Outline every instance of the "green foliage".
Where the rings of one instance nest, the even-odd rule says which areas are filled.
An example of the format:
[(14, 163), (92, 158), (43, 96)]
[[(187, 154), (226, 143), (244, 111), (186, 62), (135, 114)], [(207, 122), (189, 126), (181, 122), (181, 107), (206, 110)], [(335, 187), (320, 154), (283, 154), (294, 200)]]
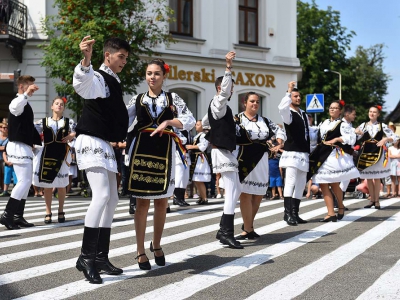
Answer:
[[(303, 94), (324, 93), (326, 108), (333, 101), (339, 99), (339, 75), (331, 72), (325, 73), (324, 69), (333, 70), (342, 74), (342, 98), (348, 104), (355, 105), (357, 112), (357, 117), (355, 125), (368, 119), (368, 109), (371, 105), (378, 104), (384, 105), (384, 97), (387, 92), (387, 84), (390, 79), (383, 71), (382, 65), (384, 60), (383, 45), (379, 44), (366, 49), (361, 46), (357, 48), (354, 57), (346, 58), (346, 53), (350, 48), (351, 38), (357, 34), (353, 31), (348, 32), (340, 23), (340, 12), (334, 10), (330, 7), (326, 10), (319, 9), (314, 0), (311, 4), (297, 0), (297, 54), (303, 70), (302, 79), (297, 85)], [(319, 120), (328, 117), (328, 112), (318, 115)]]
[(49, 16), (42, 20), (43, 31), (48, 35), (48, 40), (40, 46), (44, 50), (44, 55), (41, 65), (45, 67), (49, 77), (60, 80), (55, 82), (56, 91), (61, 95), (66, 95), (68, 99), (68, 107), (79, 115), (83, 105), (83, 100), (75, 92), (72, 86), (72, 80), (74, 68), (83, 57), (78, 45), (84, 36), (89, 35), (96, 40), (93, 51), (92, 64), (95, 69), (99, 68), (103, 60), (102, 48), (104, 40), (114, 36), (127, 40), (133, 49), (122, 72), (118, 74), (122, 82), (122, 89), (127, 94), (136, 93), (135, 88), (145, 77), (146, 62), (142, 60), (140, 56), (150, 57), (158, 54), (153, 50), (160, 43), (168, 43), (172, 41), (168, 28), (168, 23), (173, 12), (166, 6), (164, 0), (55, 0), (55, 6), (59, 12), (57, 16)]

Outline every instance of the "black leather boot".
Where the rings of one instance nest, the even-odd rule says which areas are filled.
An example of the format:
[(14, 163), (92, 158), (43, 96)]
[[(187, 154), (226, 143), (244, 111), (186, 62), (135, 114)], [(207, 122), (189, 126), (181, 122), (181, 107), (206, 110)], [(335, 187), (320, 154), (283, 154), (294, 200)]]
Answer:
[(220, 229), (218, 231), (216, 235), (216, 239), (219, 240), (222, 234), (221, 230), (222, 228), (222, 221), (224, 216), (224, 212), (220, 220), (220, 224), (218, 225), (220, 225)]
[(185, 198), (185, 194), (186, 190), (185, 188), (180, 188), (181, 192), (180, 197), (181, 195), (181, 202), (186, 206), (190, 206), (190, 204), (186, 202)]
[(293, 226), (297, 226), (297, 222), (294, 216), (293, 215), (293, 209), (292, 205), (293, 201), (291, 197), (284, 197), (284, 209), (285, 207), (284, 219), (287, 223), (288, 225)]
[(26, 199), (21, 199), (20, 202), (19, 206), (17, 210), (14, 215), (14, 224), (23, 227), (32, 227), (35, 225), (32, 223), (30, 223), (25, 220), (23, 216), (26, 202)]
[(105, 273), (109, 275), (118, 275), (124, 272), (123, 270), (112, 265), (108, 258), (110, 240), (111, 228), (106, 228), (100, 227), (99, 234), (95, 264), (97, 271), (99, 272), (103, 271)]
[(20, 201), (11, 197), (10, 197), (5, 209), (3, 213), (0, 218), (0, 223), (4, 225), (7, 229), (11, 230), (20, 229), (20, 227), (14, 223), (14, 215), (16, 211), (17, 211), (20, 204)]
[(102, 279), (95, 266), (96, 254), (99, 236), (99, 228), (84, 227), (84, 231), (82, 244), (81, 253), (76, 263), (76, 268), (83, 273), (90, 283), (98, 284), (102, 284)]
[(175, 188), (174, 193), (174, 197), (173, 204), (181, 206), (182, 207), (190, 205), (187, 203), (186, 202), (184, 198), (185, 193), (185, 189), (181, 188)]
[(129, 214), (133, 215), (134, 213), (135, 215), (136, 205), (136, 197), (133, 197), (131, 194), (130, 196), (129, 210)]
[(295, 209), (293, 211), (293, 215), (295, 218), (298, 224), (303, 224), (307, 223), (307, 221), (300, 218), (298, 214), (299, 213), (299, 209), (301, 200), (294, 198), (292, 198), (294, 203), (293, 202)]
[(220, 235), (219, 239), (222, 244), (227, 245), (231, 248), (237, 249), (241, 249), (245, 248), (234, 238), (234, 215), (224, 214), (223, 215), (221, 220), (222, 226), (220, 229)]

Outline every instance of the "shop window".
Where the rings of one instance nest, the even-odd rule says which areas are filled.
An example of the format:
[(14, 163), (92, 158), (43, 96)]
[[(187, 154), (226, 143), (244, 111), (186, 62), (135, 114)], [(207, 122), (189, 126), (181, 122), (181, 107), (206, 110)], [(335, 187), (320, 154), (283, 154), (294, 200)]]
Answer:
[(239, 0), (239, 43), (241, 44), (258, 45), (258, 0)]
[(176, 21), (169, 24), (170, 32), (172, 34), (189, 36), (193, 37), (193, 0), (169, 0), (169, 5), (174, 12), (173, 16)]

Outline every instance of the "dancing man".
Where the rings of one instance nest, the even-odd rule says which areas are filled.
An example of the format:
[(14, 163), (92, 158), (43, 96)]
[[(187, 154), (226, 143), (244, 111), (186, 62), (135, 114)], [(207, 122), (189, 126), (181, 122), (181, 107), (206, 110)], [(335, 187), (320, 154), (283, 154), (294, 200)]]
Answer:
[(284, 123), (287, 139), (284, 145), (284, 151), (281, 157), (279, 167), (286, 168), (284, 196), (284, 209), (285, 207), (284, 219), (288, 225), (295, 226), (299, 223), (308, 223), (299, 217), (300, 198), (302, 197), (306, 182), (306, 178), (309, 167), (310, 141), (309, 133), (308, 118), (305, 112), (300, 108), (301, 100), (301, 95), (295, 86), (296, 82), (291, 80), (288, 85), (288, 90), (285, 96), (281, 101), (278, 108)]
[(34, 116), (32, 108), (28, 101), (35, 91), (39, 89), (34, 83), (36, 78), (25, 74), (17, 79), (18, 89), (18, 93), (16, 98), (12, 100), (9, 106), (9, 141), (7, 145), (7, 149), (8, 161), (12, 163), (17, 177), (18, 181), (13, 189), (5, 210), (0, 219), (0, 223), (6, 226), (7, 229), (18, 229), (21, 227), (31, 227), (35, 225), (27, 222), (23, 217), (24, 210), (26, 201), (32, 181), (33, 163), (33, 154), (32, 149), (33, 145), (41, 145), (41, 140), (39, 135), (34, 126)]
[(222, 244), (229, 245), (229, 247), (237, 249), (243, 249), (243, 246), (234, 237), (234, 212), (236, 204), (241, 192), (241, 186), (238, 174), (238, 161), (232, 153), (236, 148), (236, 128), (231, 108), (227, 105), (233, 92), (233, 81), (231, 72), (232, 66), (232, 62), (235, 56), (235, 52), (231, 51), (225, 56), (226, 64), (225, 75), (217, 78), (215, 84), (217, 93), (212, 100), (208, 109), (208, 113), (202, 120), (203, 126), (212, 126), (206, 137), (213, 146), (211, 154), (212, 158), (213, 172), (221, 174), (225, 189), (224, 212), (221, 219), (220, 228), (216, 236)]
[(123, 270), (115, 267), (110, 263), (108, 258), (111, 228), (114, 212), (119, 200), (118, 195), (116, 175), (117, 171), (117, 161), (110, 142), (119, 142), (125, 140), (128, 127), (128, 114), (124, 101), (119, 77), (115, 74), (121, 72), (126, 63), (130, 48), (129, 42), (118, 38), (111, 38), (105, 41), (103, 48), (104, 61), (99, 70), (94, 71), (90, 63), (92, 55), (94, 40), (87, 35), (79, 45), (85, 58), (74, 69), (73, 85), (77, 93), (86, 100), (81, 117), (76, 127), (76, 133), (77, 139), (75, 144), (78, 168), (85, 171), (93, 194), (85, 219), (85, 225), (81, 253), (76, 264), (77, 269), (84, 272), (85, 277), (92, 283), (98, 284), (103, 283), (98, 271), (103, 271), (107, 274), (112, 275), (122, 274)]

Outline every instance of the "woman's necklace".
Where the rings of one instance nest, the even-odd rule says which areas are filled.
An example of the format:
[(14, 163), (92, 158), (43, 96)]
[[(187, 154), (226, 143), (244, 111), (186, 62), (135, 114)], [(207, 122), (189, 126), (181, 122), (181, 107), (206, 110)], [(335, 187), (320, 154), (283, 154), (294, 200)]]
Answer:
[(147, 96), (151, 99), (152, 99), (152, 110), (155, 115), (157, 115), (156, 111), (157, 105), (156, 101), (158, 98), (163, 92), (162, 90), (160, 93), (160, 94), (154, 97), (150, 96), (150, 94), (151, 93), (147, 92)]

